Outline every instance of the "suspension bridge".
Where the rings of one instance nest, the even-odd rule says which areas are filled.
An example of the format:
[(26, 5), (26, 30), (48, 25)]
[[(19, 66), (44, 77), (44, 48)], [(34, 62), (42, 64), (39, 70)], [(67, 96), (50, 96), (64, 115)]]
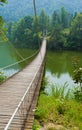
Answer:
[(39, 52), (33, 61), (23, 69), (23, 70), (12, 76), (0, 85), (0, 130), (32, 130), (32, 128), (34, 117), (34, 113), (36, 106), (39, 93), (41, 83), (44, 67), (45, 62), (46, 46), (46, 38), (44, 38), (42, 44), (41, 48)]

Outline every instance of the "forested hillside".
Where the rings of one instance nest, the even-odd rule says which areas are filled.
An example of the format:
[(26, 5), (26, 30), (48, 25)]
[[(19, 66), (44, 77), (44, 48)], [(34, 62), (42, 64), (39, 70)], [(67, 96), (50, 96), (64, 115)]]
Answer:
[(48, 42), (47, 46), (49, 50), (82, 50), (82, 13), (75, 13), (74, 15), (67, 12), (65, 8), (63, 7), (58, 11), (54, 10), (53, 15), (52, 13), (51, 17), (47, 14), (46, 14), (44, 10), (41, 10), (41, 11), (37, 18), (38, 24), (38, 34), (36, 31), (37, 26), (36, 23), (36, 19), (32, 16), (28, 16), (28, 15), (17, 22), (13, 23), (12, 22), (7, 24), (7, 29), (8, 27), (7, 34), (7, 35), (10, 41), (17, 47), (28, 48), (28, 47), (33, 48), (34, 45), (34, 48), (37, 47), (38, 39), (38, 37), (40, 41), (45, 33), (46, 31), (47, 35), (47, 38)]
[[(8, 4), (7, 4), (4, 6), (0, 7), (0, 15), (2, 15), (5, 20), (8, 21), (14, 20), (15, 21), (23, 17), (23, 16), (30, 15), (30, 14), (33, 15), (33, 0), (22, 0), (24, 1), (20, 0), (8, 0)], [(47, 0), (41, 1), (43, 0), (36, 0), (37, 10), (38, 13), (40, 13), (41, 9), (44, 8), (46, 13), (51, 14), (52, 14), (54, 10), (57, 10), (64, 6), (68, 12), (72, 13), (82, 11), (82, 0)]]
[[(14, 20), (14, 21), (19, 20), (16, 22), (5, 22), (5, 26), (7, 30), (6, 33), (6, 34), (8, 38), (16, 47), (28, 48), (33, 48), (38, 47), (37, 42), (38, 44), (38, 39), (41, 40), (42, 36), (45, 33), (43, 32), (47, 32), (47, 34), (48, 46), (47, 44), (48, 49), (53, 50), (82, 50), (82, 12), (80, 12), (74, 13), (69, 11), (64, 7), (62, 7), (58, 9), (54, 9), (51, 15), (48, 14), (48, 12), (46, 13), (46, 6), (48, 7), (49, 5), (49, 4), (48, 0), (46, 0), (42, 3), (41, 1), (37, 2), (37, 9), (39, 9), (40, 11), (37, 16), (37, 22), (39, 23), (37, 24), (36, 24), (36, 20), (34, 16), (30, 15), (30, 12), (32, 15), (33, 11), (33, 1), (28, 1), (27, 5), (26, 2), (26, 0), (22, 3), (21, 0), (16, 2), (16, 4), (13, 0), (11, 1), (9, 0), (9, 4), (5, 5), (7, 10), (3, 10), (3, 14), (2, 12), (3, 15), (5, 11), (8, 15), (6, 14), (5, 18), (7, 21)], [(1, 24), (0, 27), (2, 31), (5, 31), (4, 29), (5, 29), (3, 25), (4, 25), (4, 23), (2, 17), (0, 17)], [(52, 7), (54, 6), (56, 2), (55, 0), (55, 2), (52, 0)], [(28, 6), (29, 10), (29, 14), (28, 12), (27, 14), (28, 10), (26, 12), (25, 10), (27, 6)], [(69, 3), (71, 2), (66, 2), (63, 0), (64, 2), (64, 4), (60, 4), (62, 3), (59, 4), (63, 6), (65, 3)], [(45, 8), (43, 9), (40, 10), (40, 8), (45, 5)], [(35, 31), (37, 27), (37, 25), (38, 25), (38, 31)], [(22, 16), (26, 15), (27, 16), (23, 17)], [(9, 7), (9, 9), (7, 7), (8, 5)], [(24, 10), (23, 12), (22, 10), (23, 8)], [(1, 32), (1, 33), (2, 34), (4, 32)], [(79, 1), (80, 3), (82, 2), (80, 1)], [(51, 8), (51, 7), (49, 8), (50, 10)], [(10, 11), (10, 12), (7, 11), (11, 10)], [(21, 16), (23, 18), (20, 18)], [(31, 13), (30, 11), (31, 8)], [(25, 12), (26, 14), (23, 13)], [(72, 1), (74, 0), (70, 0)], [(24, 4), (24, 8), (23, 6)], [(71, 7), (70, 5), (69, 7)], [(18, 12), (19, 10), (19, 14)], [(78, 7), (79, 9), (79, 6)], [(17, 7), (19, 8), (16, 8)], [(20, 14), (22, 15), (19, 15)]]

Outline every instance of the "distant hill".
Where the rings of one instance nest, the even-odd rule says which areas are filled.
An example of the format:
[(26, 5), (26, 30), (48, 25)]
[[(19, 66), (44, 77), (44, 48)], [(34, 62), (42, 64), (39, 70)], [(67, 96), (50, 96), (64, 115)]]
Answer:
[[(8, 4), (5, 5), (1, 7), (0, 5), (0, 15), (2, 15), (5, 20), (8, 21), (12, 21), (12, 20), (16, 21), (26, 15), (31, 15), (29, 14), (33, 15), (34, 14), (33, 11), (33, 0), (8, 0)], [(82, 12), (82, 0), (36, 0), (37, 10), (38, 14), (40, 12), (42, 8), (49, 14), (53, 14), (51, 13), (55, 10), (57, 10), (64, 6), (68, 11), (72, 13), (77, 12)]]

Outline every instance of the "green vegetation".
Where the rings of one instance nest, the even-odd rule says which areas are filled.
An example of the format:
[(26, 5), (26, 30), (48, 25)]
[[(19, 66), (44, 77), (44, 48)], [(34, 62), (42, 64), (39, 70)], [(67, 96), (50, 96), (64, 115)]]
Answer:
[(6, 75), (5, 77), (4, 75), (1, 71), (0, 73), (0, 83), (4, 81), (6, 79)]
[(1, 4), (6, 2), (8, 0), (0, 0)]
[(60, 13), (56, 12), (54, 12), (52, 16), (52, 20), (50, 21), (52, 21), (51, 28), (48, 32), (49, 32), (48, 34), (49, 38), (48, 49), (55, 50), (82, 50), (82, 45), (81, 43), (82, 39), (81, 34), (82, 36), (82, 13), (79, 13), (75, 16), (74, 17), (70, 14), (63, 8), (61, 8), (61, 12)]
[[(25, 16), (29, 14), (29, 15), (33, 15), (34, 14), (33, 9), (33, 2), (32, 0), (28, 1), (30, 0), (22, 0), (24, 1), (20, 0), (8, 0), (8, 4), (5, 6), (0, 8), (0, 14), (4, 17), (5, 21), (16, 21)], [(43, 0), (45, 1), (38, 0), (38, 1), (36, 0), (37, 8), (37, 13), (39, 14), (42, 8), (44, 8), (47, 13), (51, 15), (53, 13), (54, 9), (57, 10), (59, 10), (62, 6), (63, 5), (66, 9), (67, 11), (74, 14), (76, 12), (81, 12), (82, 10), (82, 0), (61, 0), (63, 1), (59, 0), (50, 0), (52, 1), (48, 0)]]
[(69, 89), (66, 93), (66, 89), (68, 86), (66, 82), (64, 85), (65, 86), (60, 87), (62, 86), (59, 87), (59, 85), (57, 85), (54, 87), (53, 83), (51, 86), (51, 96), (52, 94), (55, 98), (59, 98), (62, 99), (62, 98), (67, 100), (71, 98), (71, 94)]
[[(69, 89), (67, 89), (68, 85), (69, 84), (65, 83), (64, 86), (54, 85), (50, 83), (49, 85), (51, 89), (49, 94), (44, 93), (43, 89), (42, 88), (41, 90), (39, 98), (37, 108), (36, 106), (35, 117), (35, 122), (33, 128), (33, 129), (37, 130), (40, 127), (44, 128), (46, 130), (64, 130), (68, 129), (73, 130), (81, 130), (82, 128), (82, 92), (81, 88), (82, 78), (82, 70), (79, 65), (79, 61), (78, 58), (74, 57), (73, 60), (74, 70), (74, 74), (73, 81), (74, 79), (75, 83), (79, 83), (75, 89), (73, 87), (73, 90)], [(43, 86), (46, 86), (45, 83), (48, 83), (47, 80), (44, 79), (43, 82), (42, 87), (43, 88)], [(76, 70), (77, 68), (77, 72)], [(60, 127), (62, 128), (59, 128)]]
[(34, 123), (33, 130), (39, 130), (40, 126), (37, 120), (35, 120)]
[[(78, 101), (74, 99), (74, 96), (71, 96), (71, 98), (67, 98), (68, 96), (69, 94), (70, 96), (69, 90), (66, 94), (67, 96), (64, 96), (63, 92), (64, 93), (66, 92), (64, 88), (66, 88), (61, 86), (62, 87), (61, 89), (55, 88), (55, 85), (52, 92), (52, 95), (48, 95), (41, 93), (38, 101), (38, 105), (35, 112), (35, 118), (37, 121), (33, 128), (36, 126), (36, 129), (38, 124), (40, 128), (41, 127), (45, 127), (46, 124), (46, 127), (49, 123), (53, 123), (54, 127), (54, 129), (56, 129), (55, 126), (60, 125), (63, 127), (63, 130), (65, 129), (76, 130), (74, 129), (81, 130), (82, 128), (82, 103), (80, 102), (76, 102)], [(47, 128), (46, 130), (48, 130)]]
[[(11, 11), (11, 19), (10, 16), (10, 11), (6, 10), (8, 14), (6, 18), (5, 17), (6, 21), (12, 21), (10, 22), (5, 25), (7, 29), (7, 33), (6, 34), (9, 39), (16, 47), (21, 48), (28, 48), (35, 49), (39, 47), (38, 44), (45, 34), (47, 34), (48, 45), (47, 46), (48, 49), (53, 51), (56, 50), (82, 50), (82, 13), (69, 13), (73, 11), (66, 10), (63, 6), (60, 10), (59, 6), (56, 10), (51, 11), (52, 9), (50, 6), (51, 1), (47, 2), (46, 0), (44, 1), (45, 9), (46, 9), (51, 13), (52, 11), (52, 15), (48, 15), (43, 9), (37, 17), (37, 23), (36, 20), (33, 16), (28, 16), (27, 14), (27, 10), (22, 11), (21, 10), (23, 6), (23, 3), (29, 7), (29, 4), (34, 4), (29, 1), (27, 5), (26, 2), (12, 0), (13, 4), (15, 1), (16, 5), (13, 10), (12, 12), (11, 7), (9, 8)], [(60, 87), (52, 85), (51, 87), (51, 91), (50, 95), (45, 94), (44, 91), (42, 91), (41, 92), (36, 110), (35, 115), (36, 120), (35, 120), (33, 129), (35, 130), (45, 126), (46, 124), (51, 123), (54, 125), (54, 128), (48, 128), (48, 130), (52, 129), (56, 130), (55, 126), (57, 125), (61, 125), (63, 130), (65, 129), (76, 130), (74, 129), (81, 130), (82, 128), (82, 69), (78, 65), (75, 69), (74, 74), (74, 78), (75, 83), (80, 83), (80, 87), (76, 86), (78, 87), (71, 93), (70, 94), (70, 90), (66, 91), (66, 83), (65, 85)], [(4, 23), (2, 18), (0, 15), (0, 36), (2, 36), (3, 38), (4, 27)], [(0, 83), (2, 80), (3, 82), (6, 77), (0, 71)], [(53, 9), (54, 7), (56, 1), (52, 0), (53, 5)], [(1, 4), (7, 1), (5, 0), (1, 0), (0, 4)], [(74, 2), (71, 0), (71, 4), (72, 6), (75, 2), (77, 4), (76, 0)], [(18, 19), (22, 17), (22, 16), (27, 15), (21, 19), (17, 22)], [(44, 84), (41, 89), (41, 90), (45, 89), (44, 88)], [(81, 1), (79, 0), (79, 4), (81, 5)], [(16, 10), (18, 14), (16, 14), (14, 10)], [(39, 0), (39, 4), (40, 4), (44, 2), (40, 2)], [(18, 4), (19, 6), (19, 13), (18, 10)], [(43, 84), (45, 83), (45, 81), (44, 80)], [(64, 0), (64, 4), (65, 4), (65, 0)], [(20, 14), (20, 10), (22, 13)], [(13, 21), (17, 21), (16, 22), (12, 22)], [(70, 1), (66, 2), (69, 3), (69, 2)], [(74, 7), (73, 5), (72, 8)]]
[(82, 42), (81, 44), (82, 39), (81, 34), (82, 36), (82, 13), (78, 13), (73, 20), (70, 27), (70, 35), (69, 33), (67, 41), (69, 45), (69, 48), (74, 50), (74, 49), (78, 48), (76, 49), (78, 50), (82, 49)]
[(38, 41), (40, 42), (42, 37), (46, 34), (47, 34), (47, 38), (48, 42), (47, 48), (50, 50), (82, 50), (82, 42), (81, 44), (82, 38), (82, 13), (78, 13), (74, 15), (69, 13), (63, 6), (61, 9), (57, 11), (55, 10), (52, 15), (52, 16), (47, 15), (44, 10), (41, 11), (37, 18), (37, 22), (36, 24), (36, 19), (32, 16), (26, 16), (17, 22), (16, 23), (12, 23), (12, 22), (7, 24), (8, 31), (7, 35), (10, 41), (13, 42), (14, 45), (18, 47), (34, 48), (38, 48)]
[[(2, 36), (5, 41), (5, 38), (3, 33), (4, 33), (6, 29), (4, 27), (4, 22), (2, 16), (0, 16), (0, 39)], [(0, 5), (2, 5), (8, 1), (6, 0), (0, 0)]]
[(14, 43), (15, 46), (21, 48), (30, 48), (28, 47), (33, 48), (35, 48), (33, 49), (38, 48), (38, 36), (35, 30), (36, 28), (36, 24), (35, 26), (36, 23), (32, 21), (35, 21), (33, 17), (29, 16), (27, 16), (25, 17), (16, 23), (15, 24), (13, 23), (9, 23), (8, 26), (8, 34), (7, 35), (11, 42)]
[(0, 15), (0, 35), (2, 35), (2, 32), (1, 32), (3, 29), (3, 25), (4, 23), (2, 17)]
[(76, 56), (74, 59), (74, 65), (75, 69), (74, 72), (73, 79), (76, 84), (78, 84), (77, 88), (75, 89), (74, 96), (77, 101), (82, 101), (82, 68), (79, 64), (79, 60)]
[[(72, 14), (74, 13), (70, 13), (64, 8), (66, 7), (61, 7), (61, 9), (55, 10), (52, 13), (52, 15), (48, 15), (43, 9), (37, 17), (37, 23), (36, 20), (33, 16), (28, 16), (28, 15), (21, 19), (17, 22), (14, 23), (14, 22), (7, 23), (6, 26), (8, 28), (7, 33), (7, 35), (9, 39), (16, 47), (29, 48), (38, 48), (38, 40), (40, 43), (41, 38), (46, 34), (47, 34), (48, 45), (47, 46), (49, 50), (82, 50), (82, 42), (81, 44), (82, 38), (82, 13), (78, 13)], [(4, 25), (4, 23), (2, 19), (2, 17), (0, 17), (0, 28), (2, 29)], [(18, 3), (21, 5), (21, 2)], [(1, 34), (1, 30), (0, 32)]]

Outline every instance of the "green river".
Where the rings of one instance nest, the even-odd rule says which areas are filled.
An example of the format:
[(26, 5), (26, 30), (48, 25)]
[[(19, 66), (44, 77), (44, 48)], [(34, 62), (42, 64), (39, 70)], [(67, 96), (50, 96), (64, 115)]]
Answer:
[[(78, 58), (80, 62), (81, 67), (82, 65), (82, 52), (65, 51), (61, 51), (63, 52), (47, 52), (46, 58), (45, 77), (47, 77), (49, 83), (52, 84), (64, 85), (65, 83), (66, 82), (67, 82), (69, 87), (73, 87), (74, 85), (74, 81), (72, 80), (74, 67), (73, 64), (73, 57), (78, 57)], [(10, 47), (7, 43), (3, 43), (3, 45), (1, 42), (0, 47), (0, 69), (4, 67), (14, 63), (20, 60), (20, 57), (16, 54), (15, 50), (12, 50), (14, 49)], [(10, 75), (14, 74), (14, 73), (19, 71), (26, 63), (23, 63), (23, 65), (19, 64), (16, 65), (3, 70), (3, 71), (7, 76)], [(22, 55), (25, 59), (25, 57), (29, 57), (31, 55), (35, 52), (35, 50), (21, 49), (18, 51), (21, 52)], [(46, 91), (48, 91), (49, 87), (50, 86), (46, 86)]]
[[(1, 44), (0, 42), (0, 71), (4, 72), (4, 75), (8, 76), (8, 77), (12, 75), (20, 70), (26, 65), (31, 61), (29, 60), (33, 60), (32, 59), (28, 59), (28, 60), (19, 64), (17, 63), (17, 62), (22, 60), (20, 56), (20, 53), (22, 57), (23, 55), (23, 58), (27, 58), (32, 55), (36, 52), (36, 50), (26, 49), (17, 49), (19, 50), (16, 49), (6, 42), (7, 43), (2, 42)], [(16, 64), (12, 66), (12, 64), (13, 64), (16, 63), (18, 64)], [(7, 67), (8, 68), (6, 68), (3, 67)], [(4, 69), (3, 69), (1, 68), (5, 68)], [(10, 66), (11, 64), (11, 68)]]
[(48, 81), (48, 85), (46, 87), (46, 92), (49, 92), (50, 88), (49, 89), (49, 84), (53, 85), (51, 84), (54, 84), (56, 87), (57, 85), (61, 87), (62, 85), (63, 87), (66, 82), (68, 86), (68, 88), (73, 88), (75, 85), (73, 79), (73, 72), (74, 70), (73, 59), (76, 57), (79, 61), (80, 66), (82, 67), (82, 52), (68, 51), (62, 51), (60, 52), (47, 52), (46, 64), (46, 68), (45, 77), (46, 77)]

